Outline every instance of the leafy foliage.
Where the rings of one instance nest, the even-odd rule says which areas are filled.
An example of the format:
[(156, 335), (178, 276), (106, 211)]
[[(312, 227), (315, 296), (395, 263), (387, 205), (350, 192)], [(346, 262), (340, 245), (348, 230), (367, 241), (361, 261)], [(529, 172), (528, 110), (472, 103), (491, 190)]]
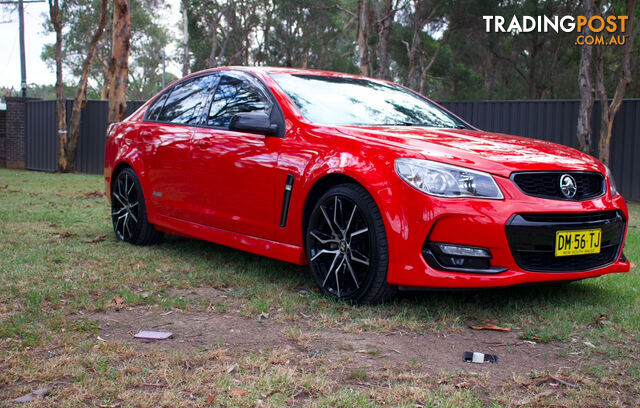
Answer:
[[(129, 82), (129, 91), (130, 99), (146, 99), (160, 90), (162, 85), (161, 68), (162, 50), (168, 43), (169, 39), (166, 28), (159, 23), (157, 13), (162, 3), (154, 0), (131, 1), (131, 25), (132, 29)], [(100, 0), (81, 1), (77, 0), (62, 1), (62, 14), (63, 24), (66, 28), (63, 45), (63, 66), (75, 77), (80, 76), (87, 47), (99, 16)], [(87, 95), (91, 98), (105, 98), (107, 93), (106, 80), (111, 50), (112, 33), (111, 20), (113, 13), (110, 1), (109, 19), (104, 33), (98, 45), (96, 63), (92, 65), (90, 75), (90, 88)], [(54, 43), (43, 46), (42, 58), (53, 67), (55, 63)], [(51, 32), (50, 22), (46, 21), (45, 29)]]

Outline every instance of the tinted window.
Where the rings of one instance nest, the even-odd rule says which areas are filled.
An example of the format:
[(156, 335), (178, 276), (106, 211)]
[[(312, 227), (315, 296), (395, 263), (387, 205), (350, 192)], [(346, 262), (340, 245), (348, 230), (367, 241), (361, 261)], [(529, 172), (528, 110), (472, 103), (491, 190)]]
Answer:
[(170, 92), (166, 92), (156, 99), (149, 109), (147, 111), (147, 120), (157, 120), (157, 118), (164, 105), (165, 102)]
[(268, 105), (265, 99), (259, 91), (247, 82), (235, 78), (223, 76), (217, 88), (212, 101), (207, 118), (207, 124), (211, 126), (222, 127), (228, 127), (232, 117), (236, 114), (245, 112), (266, 111)]
[(306, 75), (274, 74), (273, 77), (297, 107), (305, 118), (313, 122), (330, 125), (374, 125), (424, 126), (448, 128), (466, 127), (464, 123), (418, 95), (399, 86), (383, 82), (358, 78)]
[(177, 85), (171, 92), (157, 120), (168, 122), (186, 124), (193, 124), (197, 123), (200, 108), (206, 97), (206, 91), (212, 79), (211, 75), (199, 77), (184, 83)]

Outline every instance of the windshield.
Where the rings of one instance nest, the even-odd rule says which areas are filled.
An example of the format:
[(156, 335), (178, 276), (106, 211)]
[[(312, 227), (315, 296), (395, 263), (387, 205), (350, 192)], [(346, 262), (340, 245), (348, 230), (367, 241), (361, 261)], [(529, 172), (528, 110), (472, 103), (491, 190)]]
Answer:
[(315, 123), (327, 125), (392, 126), (421, 126), (445, 128), (467, 128), (466, 124), (436, 106), (421, 96), (401, 87), (371, 80), (356, 78), (313, 75), (272, 74), (272, 76), (289, 97), (306, 119)]

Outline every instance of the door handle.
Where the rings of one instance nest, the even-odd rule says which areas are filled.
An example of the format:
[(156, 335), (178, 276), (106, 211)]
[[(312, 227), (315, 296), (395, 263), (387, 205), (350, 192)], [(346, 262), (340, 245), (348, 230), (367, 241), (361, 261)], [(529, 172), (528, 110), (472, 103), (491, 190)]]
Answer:
[(207, 148), (211, 146), (213, 144), (208, 140), (204, 139), (200, 139), (193, 142), (196, 147), (203, 148)]

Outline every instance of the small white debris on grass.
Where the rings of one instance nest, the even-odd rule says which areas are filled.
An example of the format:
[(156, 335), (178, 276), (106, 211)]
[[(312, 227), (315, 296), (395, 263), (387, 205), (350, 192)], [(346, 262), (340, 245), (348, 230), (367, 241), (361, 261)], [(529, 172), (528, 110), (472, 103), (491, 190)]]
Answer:
[(148, 331), (141, 331), (134, 335), (134, 339), (135, 338), (150, 340), (164, 340), (169, 338), (173, 336), (174, 335), (170, 332), (166, 332)]

